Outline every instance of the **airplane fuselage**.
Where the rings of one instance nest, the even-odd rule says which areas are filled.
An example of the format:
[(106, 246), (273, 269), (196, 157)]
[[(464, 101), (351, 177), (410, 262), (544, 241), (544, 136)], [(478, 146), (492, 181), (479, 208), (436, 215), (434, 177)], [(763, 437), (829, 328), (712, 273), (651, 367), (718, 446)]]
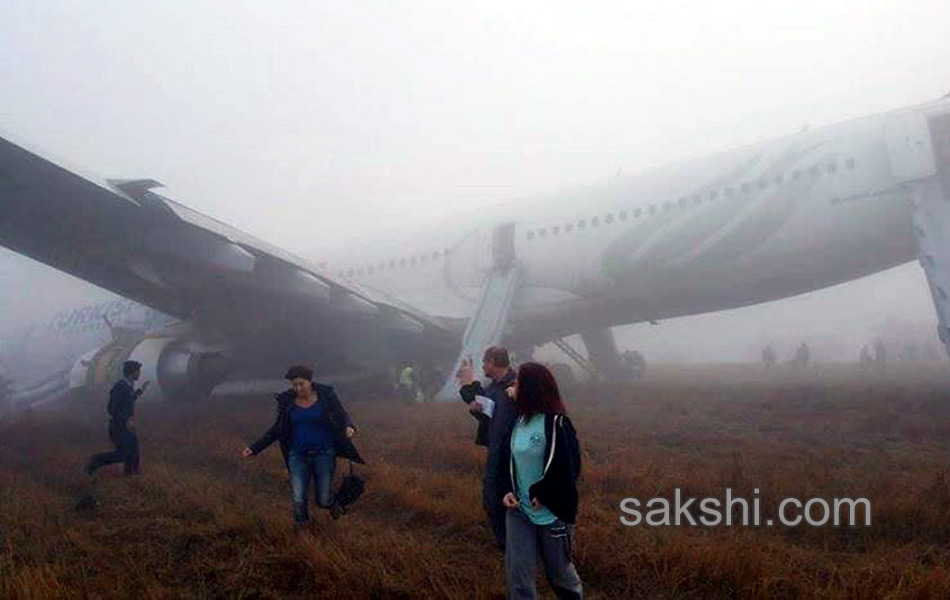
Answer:
[(889, 142), (905, 113), (950, 111), (946, 101), (817, 129), (632, 176), (618, 177), (606, 184), (565, 191), (548, 198), (499, 207), (491, 215), (443, 225), (427, 232), (349, 253), (351, 258), (328, 265), (338, 275), (386, 292), (434, 316), (465, 319), (473, 313), (493, 257), (496, 230), (508, 226), (513, 232), (513, 252), (524, 279), (512, 313), (514, 333), (541, 342), (581, 330), (727, 309), (779, 299), (843, 282), (913, 260), (916, 255), (906, 177), (896, 171)]

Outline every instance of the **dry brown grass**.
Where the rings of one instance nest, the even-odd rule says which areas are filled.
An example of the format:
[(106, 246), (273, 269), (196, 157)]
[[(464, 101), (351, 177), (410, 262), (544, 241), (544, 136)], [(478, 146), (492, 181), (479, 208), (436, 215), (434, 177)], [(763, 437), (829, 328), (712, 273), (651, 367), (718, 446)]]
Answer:
[[(869, 376), (849, 367), (827, 367), (800, 374), (783, 369), (769, 374), (748, 366), (708, 368), (659, 367), (648, 381), (637, 385), (584, 387), (567, 397), (586, 455), (576, 560), (590, 597), (925, 598), (950, 597), (950, 374), (944, 365), (893, 368)], [(204, 406), (144, 405), (137, 418), (143, 450), (143, 476), (123, 478), (118, 467), (104, 468), (91, 484), (79, 471), (88, 454), (106, 448), (101, 406), (35, 414), (0, 425), (0, 597), (351, 597), (355, 598), (500, 597), (505, 593), (501, 559), (492, 549), (478, 501), (483, 451), (471, 444), (475, 426), (460, 405), (403, 406), (344, 397), (361, 428), (359, 447), (372, 464), (365, 470), (369, 490), (350, 515), (334, 523), (321, 511), (312, 534), (293, 536), (286, 476), (276, 447), (252, 461), (237, 457), (244, 443), (270, 424), (272, 404), (268, 399), (237, 399)], [(766, 514), (783, 498), (866, 496), (874, 503), (872, 528), (674, 528), (624, 527), (619, 522), (621, 498), (671, 497), (677, 485), (688, 495), (722, 497), (725, 486), (750, 499), (758, 486)], [(76, 509), (77, 502), (90, 493), (102, 503), (92, 509)]]

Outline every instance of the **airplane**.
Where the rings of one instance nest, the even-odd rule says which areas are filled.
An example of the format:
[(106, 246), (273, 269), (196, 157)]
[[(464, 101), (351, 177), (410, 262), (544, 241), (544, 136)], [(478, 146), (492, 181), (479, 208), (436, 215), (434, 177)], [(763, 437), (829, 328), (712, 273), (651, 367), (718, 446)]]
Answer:
[[(327, 376), (379, 371), (408, 362), (437, 364), (446, 381), (438, 396), (454, 397), (452, 375), (463, 359), (501, 341), (526, 357), (539, 345), (553, 341), (579, 363), (606, 378), (624, 378), (624, 366), (610, 327), (735, 308), (798, 295), (917, 260), (926, 273), (936, 312), (939, 338), (950, 351), (950, 97), (819, 128), (636, 174), (621, 174), (605, 183), (558, 192), (382, 240), (349, 243), (338, 252), (307, 261), (161, 195), (156, 180), (101, 179), (80, 173), (0, 136), (0, 245), (104, 288), (168, 317), (157, 329), (116, 337), (69, 364), (70, 389), (86, 388), (126, 357), (141, 361), (154, 398), (199, 398), (228, 377), (268, 377), (304, 356)], [(587, 356), (563, 340), (572, 333), (581, 335)]]
[[(94, 386), (104, 386), (117, 369), (121, 353), (116, 353), (110, 362), (100, 355), (99, 369), (90, 371), (84, 367), (106, 346), (119, 350), (122, 344), (141, 340), (149, 331), (154, 331), (172, 323), (172, 319), (158, 312), (126, 299), (107, 296), (105, 292), (92, 291), (91, 296), (102, 296), (89, 304), (56, 310), (39, 320), (25, 324), (0, 336), (0, 410), (8, 404), (37, 406), (66, 395), (71, 390), (83, 390)], [(87, 375), (95, 377), (93, 381), (86, 380)], [(17, 365), (15, 370), (8, 365)]]

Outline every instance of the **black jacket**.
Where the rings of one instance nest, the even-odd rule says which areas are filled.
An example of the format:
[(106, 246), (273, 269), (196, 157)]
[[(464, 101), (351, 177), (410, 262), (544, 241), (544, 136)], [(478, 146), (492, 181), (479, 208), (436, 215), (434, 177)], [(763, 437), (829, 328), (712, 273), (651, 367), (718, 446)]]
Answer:
[(118, 424), (124, 426), (127, 422), (134, 414), (134, 407), (136, 399), (141, 395), (141, 392), (135, 389), (133, 384), (128, 380), (124, 378), (114, 384), (110, 390), (108, 407), (107, 410), (113, 420)]
[(475, 440), (476, 444), (488, 447), (491, 455), (497, 448), (497, 444), (492, 442), (492, 438), (500, 442), (513, 422), (514, 418), (514, 412), (513, 403), (507, 395), (506, 389), (514, 384), (516, 379), (516, 374), (512, 369), (498, 382), (493, 381), (485, 387), (478, 381), (461, 387), (459, 391), (462, 400), (467, 404), (471, 404), (477, 396), (484, 396), (492, 399), (495, 403), (494, 417), (490, 418), (481, 413), (472, 413), (478, 421), (478, 427)]
[[(545, 414), (545, 467), (543, 477), (529, 488), (530, 497), (546, 507), (559, 519), (565, 523), (574, 524), (576, 520), (578, 497), (576, 482), (581, 470), (581, 457), (576, 432), (569, 418), (565, 415)], [(515, 468), (510, 449), (511, 443), (511, 429), (500, 449), (500, 459), (498, 463), (497, 480), (500, 494), (504, 495), (515, 490)]]
[[(343, 407), (333, 387), (314, 382), (313, 385), (320, 402), (327, 402), (326, 415), (332, 429), (336, 456), (348, 459), (360, 464), (365, 464), (352, 442), (346, 435), (345, 428), (353, 426), (349, 416)], [(275, 441), (279, 441), (285, 464), (289, 465), (289, 451), (292, 438), (292, 426), (289, 412), (294, 403), (296, 395), (291, 389), (274, 396), (277, 403), (277, 413), (274, 425), (259, 439), (248, 446), (254, 455), (258, 454)]]

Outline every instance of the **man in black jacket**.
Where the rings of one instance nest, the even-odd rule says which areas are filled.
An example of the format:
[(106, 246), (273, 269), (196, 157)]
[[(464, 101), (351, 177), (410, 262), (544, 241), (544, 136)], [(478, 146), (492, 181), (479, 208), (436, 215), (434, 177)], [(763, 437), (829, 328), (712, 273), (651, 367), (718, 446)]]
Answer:
[[(514, 423), (514, 408), (506, 390), (515, 384), (516, 375), (510, 365), (509, 352), (502, 346), (492, 346), (485, 351), (482, 363), (483, 371), (489, 382), (484, 386), (475, 379), (472, 358), (464, 362), (458, 374), (461, 398), (470, 408), (470, 412), (479, 422), (475, 443), (487, 447), (488, 451), (483, 481), (482, 501), (498, 547), (504, 549), (506, 536), (505, 525), (505, 512), (502, 506), (496, 475), (500, 446)], [(485, 408), (489, 405), (484, 399), (491, 400), (491, 408)]]
[(139, 474), (139, 446), (131, 418), (134, 414), (135, 401), (148, 389), (149, 381), (136, 390), (135, 383), (141, 376), (141, 363), (132, 360), (123, 362), (123, 378), (114, 384), (110, 391), (108, 410), (111, 417), (109, 424), (109, 438), (115, 447), (114, 451), (97, 454), (90, 458), (85, 468), (86, 474), (91, 475), (101, 466), (123, 462), (125, 475)]

